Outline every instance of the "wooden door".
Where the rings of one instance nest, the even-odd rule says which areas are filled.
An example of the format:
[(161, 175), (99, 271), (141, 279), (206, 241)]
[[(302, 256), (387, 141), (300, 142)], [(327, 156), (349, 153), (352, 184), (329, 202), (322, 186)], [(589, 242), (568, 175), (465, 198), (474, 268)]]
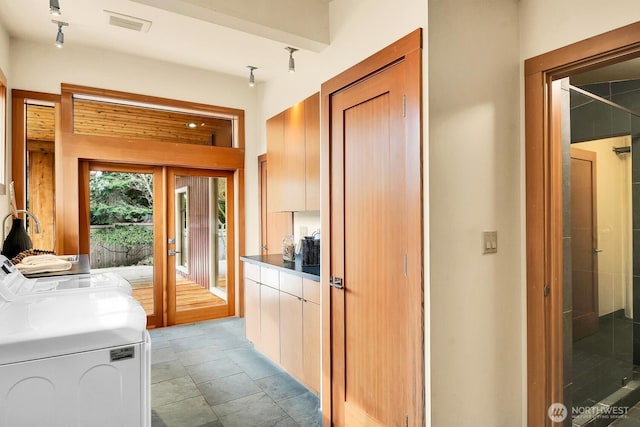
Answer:
[(576, 341), (597, 332), (599, 316), (598, 301), (597, 244), (596, 185), (596, 153), (571, 147), (571, 237), (573, 321), (573, 340)]
[(181, 168), (166, 168), (167, 236), (167, 259), (166, 263), (167, 279), (166, 285), (168, 325), (186, 323), (235, 315), (235, 238), (235, 224), (234, 181), (232, 172)]
[(270, 200), (269, 196), (267, 175), (268, 169), (267, 156), (263, 154), (259, 158), (259, 176), (260, 198), (260, 255), (277, 254), (282, 253), (282, 240), (284, 236), (293, 234), (293, 216), (292, 212), (274, 212), (269, 209)]
[(421, 254), (420, 240), (412, 237), (421, 234), (421, 218), (420, 187), (408, 177), (419, 177), (419, 158), (416, 164), (413, 149), (421, 143), (407, 137), (408, 122), (404, 108), (408, 84), (405, 80), (413, 64), (402, 61), (331, 96), (330, 102), (331, 126), (331, 276), (342, 278), (343, 289), (334, 286), (331, 294), (332, 344), (332, 406), (334, 424), (352, 426), (407, 426), (422, 425), (422, 382), (423, 370)]

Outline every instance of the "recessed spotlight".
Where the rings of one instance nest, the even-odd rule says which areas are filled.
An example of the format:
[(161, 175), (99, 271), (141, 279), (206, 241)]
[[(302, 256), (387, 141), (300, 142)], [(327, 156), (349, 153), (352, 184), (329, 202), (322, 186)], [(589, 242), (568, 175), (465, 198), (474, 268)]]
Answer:
[(185, 126), (191, 129), (194, 129), (198, 127), (204, 127), (206, 124), (203, 122), (199, 123), (199, 124), (196, 122), (189, 122), (185, 123)]

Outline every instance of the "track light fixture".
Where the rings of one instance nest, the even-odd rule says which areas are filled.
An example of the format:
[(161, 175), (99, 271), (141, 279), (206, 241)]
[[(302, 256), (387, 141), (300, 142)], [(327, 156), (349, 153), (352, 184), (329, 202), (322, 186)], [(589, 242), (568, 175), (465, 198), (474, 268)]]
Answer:
[(62, 48), (64, 43), (64, 34), (62, 31), (62, 26), (66, 26), (70, 25), (68, 23), (54, 20), (51, 21), (56, 24), (57, 24), (58, 28), (58, 32), (57, 32), (55, 44), (57, 48)]
[(59, 4), (59, 0), (50, 0), (50, 14), (56, 16), (60, 16), (61, 14), (61, 12)]
[(289, 58), (288, 69), (291, 73), (295, 72), (295, 61), (293, 57), (293, 53), (300, 50), (292, 47), (286, 47), (285, 50), (289, 51)]
[(258, 69), (258, 67), (257, 67), (249, 65), (246, 67), (250, 70), (249, 77), (249, 86), (254, 87), (255, 85), (255, 81), (254, 70)]

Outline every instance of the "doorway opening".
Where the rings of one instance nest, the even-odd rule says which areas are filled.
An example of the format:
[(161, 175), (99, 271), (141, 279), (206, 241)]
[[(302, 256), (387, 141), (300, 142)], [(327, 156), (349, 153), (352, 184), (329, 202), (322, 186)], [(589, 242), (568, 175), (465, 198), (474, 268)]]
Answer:
[(228, 316), (234, 312), (234, 292), (233, 257), (233, 243), (229, 244), (226, 233), (234, 233), (233, 179), (231, 173), (166, 167), (89, 162), (84, 164), (88, 172), (87, 187), (89, 206), (91, 272), (112, 272), (120, 275), (132, 285), (132, 294), (141, 304), (147, 314), (149, 326), (163, 326)]
[[(605, 277), (598, 267), (606, 256), (601, 247), (603, 227), (599, 223), (598, 202), (592, 216), (581, 221), (592, 223), (593, 229), (583, 240), (591, 240), (575, 251), (582, 251), (583, 262), (571, 258), (573, 238), (581, 239), (571, 223), (573, 219), (567, 195), (571, 195), (571, 143), (601, 139), (600, 134), (577, 141), (569, 132), (568, 119), (575, 121), (573, 116), (563, 112), (574, 89), (562, 83), (568, 76), (572, 85), (578, 85), (577, 77), (588, 72), (611, 71), (616, 64), (627, 63), (635, 75), (627, 79), (638, 79), (640, 68), (631, 60), (640, 56), (640, 23), (636, 23), (525, 61), (525, 71), (527, 267), (528, 425), (586, 425), (593, 421), (592, 413), (596, 412), (597, 425), (604, 425), (604, 418), (616, 422), (609, 412), (593, 411), (603, 405), (589, 406), (588, 398), (576, 403), (580, 391), (573, 387), (580, 382), (574, 364), (581, 340), (588, 340), (602, 330), (616, 331), (606, 324), (608, 314), (614, 321), (629, 315), (629, 308), (622, 298), (629, 285), (611, 288), (619, 290), (607, 294)], [(619, 408), (621, 404), (609, 400), (625, 392), (634, 381), (621, 371), (615, 382), (615, 393), (604, 398), (607, 408)], [(574, 314), (589, 319), (578, 333), (575, 348), (573, 342)], [(605, 346), (614, 360), (624, 352), (621, 347), (618, 352), (612, 348), (618, 340), (610, 339)], [(635, 135), (640, 129), (634, 123), (636, 119), (627, 119), (627, 133), (612, 136)], [(575, 301), (577, 309), (583, 313), (573, 313), (574, 296), (572, 291), (574, 287), (582, 301)], [(580, 127), (591, 131), (600, 129), (598, 120), (592, 120), (592, 125)], [(605, 367), (590, 370), (592, 378), (602, 375)], [(590, 277), (590, 284), (573, 286), (579, 279)], [(627, 395), (621, 403), (632, 405), (635, 396)], [(599, 200), (602, 195), (596, 182), (594, 193)], [(600, 103), (589, 103), (596, 110), (604, 108)], [(626, 370), (632, 374), (633, 366), (626, 361)], [(593, 178), (583, 177), (577, 181), (583, 183)], [(627, 340), (632, 355), (638, 354)], [(605, 81), (625, 80), (619, 76)], [(573, 416), (576, 409), (586, 414)], [(602, 163), (596, 157), (595, 170)], [(638, 246), (639, 239), (633, 238), (633, 246)], [(615, 121), (618, 116), (614, 113), (608, 116)], [(604, 105), (610, 106), (610, 100), (605, 99)], [(620, 211), (622, 205), (618, 202), (615, 207)], [(638, 264), (634, 253), (632, 264)], [(630, 330), (640, 330), (632, 324)], [(633, 341), (637, 341), (640, 337), (633, 335)], [(592, 190), (583, 190), (588, 196)], [(636, 234), (634, 229), (626, 233)], [(617, 151), (608, 153), (618, 156)]]
[[(598, 417), (597, 409), (603, 402), (623, 412), (640, 401), (638, 375), (640, 368), (634, 358), (640, 356), (640, 345), (634, 344), (633, 287), (633, 229), (640, 226), (633, 223), (636, 201), (632, 195), (633, 177), (632, 136), (640, 133), (640, 113), (631, 110), (636, 102), (640, 106), (640, 79), (631, 79), (589, 83), (585, 76), (578, 74), (562, 81), (563, 155), (571, 160), (563, 162), (563, 175), (571, 177), (563, 181), (563, 207), (568, 213), (563, 224), (565, 295), (570, 296), (563, 304), (564, 316), (572, 319), (563, 326), (565, 360), (569, 361), (564, 377), (565, 401), (575, 425), (585, 425)], [(618, 417), (612, 416), (609, 422), (614, 423)], [(603, 419), (599, 425), (606, 425)]]

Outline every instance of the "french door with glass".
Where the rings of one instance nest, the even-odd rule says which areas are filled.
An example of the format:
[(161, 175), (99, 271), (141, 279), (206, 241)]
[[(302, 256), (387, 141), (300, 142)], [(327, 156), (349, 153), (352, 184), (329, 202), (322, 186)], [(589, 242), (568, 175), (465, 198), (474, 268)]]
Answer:
[(234, 307), (234, 237), (233, 174), (228, 172), (148, 166), (88, 162), (83, 165), (88, 205), (89, 243), (92, 272), (115, 272), (131, 283), (133, 296), (141, 303), (147, 314), (149, 327), (159, 327), (232, 315)]

